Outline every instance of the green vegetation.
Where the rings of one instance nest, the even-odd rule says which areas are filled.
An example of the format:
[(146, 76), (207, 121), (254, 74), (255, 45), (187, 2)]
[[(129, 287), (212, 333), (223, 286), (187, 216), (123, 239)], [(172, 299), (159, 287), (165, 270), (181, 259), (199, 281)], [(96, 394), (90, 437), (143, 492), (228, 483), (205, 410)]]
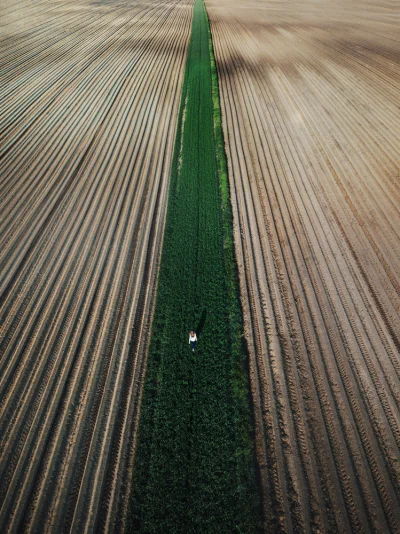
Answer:
[[(192, 35), (188, 53), (171, 178), (168, 208), (155, 314), (142, 403), (128, 530), (132, 532), (233, 533), (258, 532), (261, 528), (261, 518), (252, 433), (248, 378), (241, 334), (242, 323), (236, 270), (233, 251), (232, 218), (218, 95), (218, 85), (208, 21), (202, 0), (195, 0)], [(188, 343), (189, 329), (196, 329), (198, 336), (196, 352), (192, 353)]]

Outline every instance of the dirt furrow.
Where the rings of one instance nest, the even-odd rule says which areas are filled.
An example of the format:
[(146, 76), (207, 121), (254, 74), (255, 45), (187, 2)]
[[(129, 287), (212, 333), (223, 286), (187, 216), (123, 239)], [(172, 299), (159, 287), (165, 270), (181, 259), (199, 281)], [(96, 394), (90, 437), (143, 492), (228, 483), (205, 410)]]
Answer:
[[(334, 11), (326, 4), (316, 7), (305, 1), (297, 11), (288, 4), (250, 3), (245, 7), (231, 0), (222, 3), (207, 2), (218, 67), (233, 206), (242, 293), (246, 301), (245, 332), (250, 348), (254, 351), (252, 385), (256, 413), (259, 444), (259, 457), (265, 493), (272, 487), (281, 500), (265, 499), (265, 529), (276, 521), (284, 531), (290, 531), (287, 514), (297, 529), (327, 531), (395, 531), (399, 522), (399, 474), (396, 460), (400, 435), (398, 314), (399, 211), (396, 202), (398, 191), (393, 175), (397, 168), (399, 115), (393, 106), (397, 80), (395, 42), (391, 54), (390, 41), (376, 51), (359, 17), (354, 35), (349, 34), (348, 12), (360, 13), (360, 4)], [(281, 455), (274, 456), (280, 478), (268, 469), (268, 443), (277, 432), (284, 444)], [(264, 402), (275, 416), (266, 425), (262, 410)], [(370, 8), (378, 27), (382, 14), (379, 5)], [(273, 369), (271, 382), (264, 388), (266, 369)], [(375, 108), (371, 107), (378, 94), (381, 98)], [(292, 474), (297, 473), (297, 490)]]
[[(56, 31), (76, 18), (73, 1), (65, 9), (65, 17), (52, 26), (55, 34), (42, 33), (43, 44), (48, 40), (49, 54), (37, 54), (35, 64), (27, 44), (15, 49), (9, 60), (33, 61), (36, 84), (30, 86), (37, 119), (27, 128), (30, 110), (23, 108), (20, 123), (13, 122), (19, 138), (2, 160), (6, 213), (14, 227), (2, 219), (3, 251), (8, 262), (3, 264), (2, 325), (2, 407), (4, 476), (0, 485), (2, 496), (0, 523), (3, 531), (22, 530), (72, 531), (75, 518), (89, 533), (111, 524), (122, 528), (125, 519), (116, 512), (126, 509), (124, 488), (129, 487), (129, 472), (122, 467), (132, 463), (149, 324), (151, 318), (165, 212), (166, 196), (185, 55), (190, 31), (191, 4), (137, 4), (133, 7), (121, 1), (115, 10), (107, 6), (97, 10), (89, 25), (81, 18), (81, 28), (92, 28), (103, 53), (95, 62), (83, 55), (95, 46), (92, 40), (87, 50), (76, 39), (80, 32), (69, 36), (68, 49), (79, 52), (87, 67), (66, 76), (65, 35), (58, 36)], [(47, 104), (47, 93), (39, 91), (41, 83), (51, 83), (54, 92), (57, 75), (62, 84)], [(16, 84), (8, 90), (14, 106), (18, 93)], [(49, 59), (57, 60), (57, 70), (48, 71)], [(28, 160), (35, 149), (39, 157), (32, 166)], [(24, 91), (28, 78), (21, 78), (20, 91)], [(109, 28), (115, 19), (115, 31)], [(81, 484), (84, 497), (79, 499)]]

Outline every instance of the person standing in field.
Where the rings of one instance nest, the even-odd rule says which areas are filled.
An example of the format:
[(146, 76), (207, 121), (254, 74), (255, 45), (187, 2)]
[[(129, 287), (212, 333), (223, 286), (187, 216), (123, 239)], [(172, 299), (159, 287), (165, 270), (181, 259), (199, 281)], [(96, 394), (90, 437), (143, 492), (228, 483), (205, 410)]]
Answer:
[(191, 347), (193, 352), (195, 351), (195, 347), (197, 339), (196, 333), (192, 330), (191, 329), (189, 336), (189, 343)]

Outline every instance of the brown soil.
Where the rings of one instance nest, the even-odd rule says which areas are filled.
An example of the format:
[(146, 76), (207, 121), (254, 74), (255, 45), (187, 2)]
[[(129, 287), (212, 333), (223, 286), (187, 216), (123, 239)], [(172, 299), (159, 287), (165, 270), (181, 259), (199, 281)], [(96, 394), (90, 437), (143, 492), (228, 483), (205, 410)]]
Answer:
[(257, 448), (263, 488), (266, 532), (400, 532), (400, 356), (400, 239), (400, 39), (398, 31), (399, 10), (394, 3), (280, 2), (242, 2), (238, 0), (206, 0), (219, 76), (224, 129), (234, 216), (236, 250), (239, 266), (246, 335), (251, 355), (251, 376), (256, 418)]
[(191, 28), (192, 2), (129, 2), (125, 1), (19, 2), (2, 2), (1, 24), (2, 28), (0, 95), (0, 433), (0, 532), (114, 532), (122, 530), (130, 481), (141, 388), (164, 222), (169, 176), (187, 47)]

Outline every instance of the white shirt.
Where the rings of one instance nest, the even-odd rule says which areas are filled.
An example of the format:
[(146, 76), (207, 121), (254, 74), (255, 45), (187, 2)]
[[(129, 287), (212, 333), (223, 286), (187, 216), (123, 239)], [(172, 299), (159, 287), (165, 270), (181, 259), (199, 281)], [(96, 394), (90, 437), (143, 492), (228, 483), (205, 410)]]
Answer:
[(197, 337), (195, 332), (194, 335), (194, 336), (189, 335), (189, 345), (190, 343), (190, 342), (197, 341)]

